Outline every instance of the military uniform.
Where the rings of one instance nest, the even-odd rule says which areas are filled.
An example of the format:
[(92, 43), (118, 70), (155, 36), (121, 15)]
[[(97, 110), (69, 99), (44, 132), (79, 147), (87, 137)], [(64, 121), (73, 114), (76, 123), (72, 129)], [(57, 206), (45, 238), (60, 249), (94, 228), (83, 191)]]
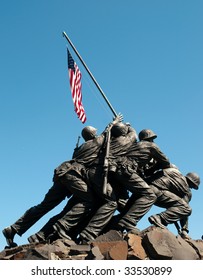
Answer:
[(156, 161), (157, 168), (163, 168), (170, 165), (168, 158), (161, 152), (159, 148), (155, 143), (151, 142), (143, 141), (133, 143), (125, 155), (117, 158), (113, 164), (115, 164), (115, 169), (113, 177), (117, 182), (130, 191), (132, 195), (124, 210), (123, 214), (118, 223), (118, 229), (125, 230), (129, 231), (134, 229), (140, 219), (147, 213), (154, 203), (156, 199), (156, 196), (151, 188), (140, 175), (138, 171), (148, 164), (152, 159)]
[[(88, 133), (82, 137), (86, 138), (86, 142), (78, 148), (76, 148), (73, 154), (73, 158), (79, 163), (83, 164), (85, 166), (86, 174), (86, 180), (90, 188), (95, 195), (94, 203), (96, 203), (97, 207), (92, 209), (89, 222), (85, 226), (85, 227), (80, 234), (80, 239), (85, 242), (93, 239), (99, 235), (102, 230), (109, 221), (117, 208), (117, 204), (116, 197), (111, 185), (108, 182), (107, 187), (107, 192), (105, 193), (103, 192), (104, 172), (104, 163), (106, 135), (107, 131), (119, 120), (116, 120), (108, 126), (102, 134), (93, 138), (89, 137)], [(72, 219), (72, 211), (73, 210), (69, 211), (55, 223), (54, 227), (56, 227), (58, 232), (62, 230), (68, 234), (70, 230), (69, 224), (71, 223)], [(94, 128), (90, 127), (93, 132)]]
[(94, 197), (91, 191), (84, 180), (84, 170), (85, 170), (83, 165), (71, 160), (63, 163), (54, 171), (53, 186), (49, 190), (41, 203), (27, 210), (22, 217), (9, 227), (3, 230), (3, 233), (6, 238), (9, 245), (12, 245), (14, 236), (16, 233), (21, 236), (23, 234), (34, 224), (43, 216), (55, 207), (60, 203), (67, 197), (69, 198), (73, 193), (76, 198), (77, 196), (77, 202), (71, 210), (72, 214), (71, 226), (75, 225), (81, 220), (83, 215), (84, 215), (92, 209), (93, 205)]
[[(167, 224), (175, 222), (177, 228), (179, 233), (183, 238), (187, 239), (189, 238), (188, 233), (189, 232), (188, 225), (188, 218), (191, 214), (192, 210), (189, 205), (192, 195), (191, 188), (198, 190), (200, 183), (200, 179), (199, 175), (193, 172), (189, 172), (184, 177), (177, 168), (169, 168), (164, 170), (162, 175), (159, 171), (151, 181), (153, 187), (157, 195), (157, 200), (155, 205), (166, 208), (168, 209), (157, 215), (149, 216), (149, 222), (158, 226), (162, 227)], [(181, 223), (179, 227), (178, 221)]]
[[(104, 138), (102, 134), (94, 139), (86, 142), (76, 151), (75, 150), (74, 156), (77, 162), (82, 162), (86, 168), (86, 177), (89, 186), (92, 191), (95, 195), (94, 203), (95, 203), (99, 206), (96, 210), (94, 207), (95, 212), (91, 216), (90, 220), (83, 230), (80, 235), (81, 239), (87, 241), (91, 240), (98, 236), (101, 231), (111, 218), (117, 207), (116, 197), (110, 184), (108, 184), (106, 194), (103, 193), (103, 166), (104, 152), (102, 148), (104, 143)], [(60, 219), (55, 224), (59, 231), (62, 226), (68, 234), (69, 229), (69, 223), (72, 219), (72, 211), (73, 210), (69, 211)]]
[[(102, 203), (102, 206), (98, 209), (82, 232), (80, 234), (80, 238), (85, 241), (93, 240), (94, 238), (98, 236), (100, 232), (101, 232), (111, 219), (118, 205), (117, 202), (118, 198), (113, 188), (112, 187), (111, 182), (107, 181), (106, 192), (105, 194), (103, 190), (104, 176), (104, 159), (105, 155), (100, 153), (96, 160), (96, 164), (91, 165), (91, 167), (88, 171), (88, 178), (93, 189), (98, 196), (102, 200), (98, 203)], [(126, 137), (131, 141), (135, 141), (136, 137), (136, 133), (134, 129), (129, 129), (129, 127), (122, 123), (118, 123), (113, 126), (112, 130), (116, 129), (116, 127), (125, 127), (127, 135)], [(112, 140), (110, 142), (110, 151), (111, 147)], [(112, 136), (112, 131), (111, 134)]]
[(157, 197), (156, 202), (155, 200), (155, 205), (162, 208), (166, 208), (166, 210), (162, 212), (157, 215), (149, 217), (149, 221), (156, 224), (159, 219), (163, 225), (167, 225), (188, 217), (192, 211), (188, 203), (191, 197), (191, 191), (186, 179), (177, 168), (171, 167), (158, 172), (148, 181), (150, 185), (154, 191)]
[[(77, 226), (85, 219), (96, 216), (99, 222), (95, 223), (95, 230), (91, 233), (96, 235), (96, 231), (99, 231), (100, 227), (108, 221), (108, 216), (111, 217), (116, 208), (116, 203), (114, 198), (110, 195), (106, 201), (102, 198), (103, 194), (101, 188), (102, 179), (103, 165), (99, 163), (103, 161), (103, 156), (102, 149), (105, 138), (105, 133), (86, 141), (80, 146), (76, 148), (73, 154), (73, 161), (77, 164), (83, 166), (81, 174), (86, 185), (85, 192), (81, 193), (81, 197), (74, 194), (62, 211), (57, 215), (51, 218), (40, 231), (31, 237), (30, 240), (36, 237), (42, 236), (46, 239), (51, 239), (59, 237), (76, 239), (78, 233), (78, 228), (84, 228)], [(65, 173), (68, 171), (64, 162), (62, 165), (57, 168), (57, 173), (61, 178), (62, 181), (69, 175)], [(88, 198), (91, 193), (87, 212), (85, 208), (81, 208), (86, 197)], [(92, 166), (94, 176), (90, 178), (89, 174)], [(99, 177), (96, 173), (98, 168), (100, 169)], [(84, 187), (82, 183), (81, 185), (82, 189)]]

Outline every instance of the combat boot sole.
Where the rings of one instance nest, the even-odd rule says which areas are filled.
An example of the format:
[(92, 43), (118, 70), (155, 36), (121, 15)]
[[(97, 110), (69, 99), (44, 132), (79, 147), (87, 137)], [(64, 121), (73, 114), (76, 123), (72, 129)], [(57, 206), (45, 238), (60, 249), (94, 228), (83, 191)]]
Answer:
[(14, 237), (16, 232), (13, 230), (11, 226), (9, 227), (8, 227), (3, 230), (2, 231), (3, 234), (6, 239), (6, 241), (10, 248), (11, 247), (16, 247), (17, 245), (14, 241), (13, 243), (13, 239)]
[(148, 219), (150, 223), (155, 225), (163, 229), (165, 229), (166, 228), (164, 224), (161, 222), (161, 218), (159, 216), (155, 215), (156, 216), (150, 216)]

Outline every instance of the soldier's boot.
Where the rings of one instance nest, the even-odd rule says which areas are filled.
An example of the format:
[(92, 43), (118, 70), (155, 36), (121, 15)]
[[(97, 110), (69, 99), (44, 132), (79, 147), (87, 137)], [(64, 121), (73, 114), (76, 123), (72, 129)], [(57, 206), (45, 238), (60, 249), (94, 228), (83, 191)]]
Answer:
[(92, 242), (88, 240), (84, 237), (80, 236), (79, 236), (77, 240), (76, 241), (77, 244), (80, 245), (87, 245)]
[(43, 241), (44, 241), (46, 240), (42, 237), (44, 236), (42, 236), (38, 233), (37, 233), (35, 234), (34, 234), (29, 237), (28, 238), (29, 243), (39, 243)]
[(72, 240), (71, 238), (62, 227), (63, 226), (58, 226), (57, 224), (53, 225), (54, 231), (53, 235), (54, 234), (58, 234), (59, 238), (65, 239)]
[(2, 231), (3, 234), (6, 239), (6, 241), (10, 248), (11, 247), (16, 247), (17, 245), (13, 240), (16, 233), (17, 233), (15, 229), (11, 226), (7, 227), (4, 229)]
[(153, 215), (148, 218), (148, 219), (150, 223), (155, 225), (156, 226), (161, 228), (164, 229), (166, 228), (166, 224), (164, 224), (164, 223), (159, 215)]
[(187, 230), (183, 230), (180, 232), (180, 236), (184, 239), (187, 240), (191, 239), (189, 235), (188, 236), (188, 231)]

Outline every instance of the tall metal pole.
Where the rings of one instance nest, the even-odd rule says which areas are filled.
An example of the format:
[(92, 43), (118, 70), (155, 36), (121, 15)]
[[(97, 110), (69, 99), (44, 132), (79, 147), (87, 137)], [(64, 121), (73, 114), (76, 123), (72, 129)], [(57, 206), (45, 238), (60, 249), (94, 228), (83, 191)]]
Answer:
[(116, 112), (107, 98), (103, 91), (94, 77), (80, 55), (75, 47), (65, 32), (62, 33), (63, 35), (67, 40), (78, 57), (88, 73), (92, 79), (94, 83), (98, 89), (108, 105), (115, 117), (117, 116), (117, 113)]

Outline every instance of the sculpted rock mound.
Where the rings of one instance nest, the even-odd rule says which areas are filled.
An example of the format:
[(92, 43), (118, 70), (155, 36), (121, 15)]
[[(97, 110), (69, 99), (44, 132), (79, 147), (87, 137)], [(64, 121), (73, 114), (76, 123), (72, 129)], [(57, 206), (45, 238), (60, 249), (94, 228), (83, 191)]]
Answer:
[(151, 226), (137, 234), (129, 233), (123, 236), (119, 232), (112, 230), (98, 237), (90, 245), (78, 245), (73, 241), (65, 239), (59, 239), (50, 244), (44, 243), (36, 243), (28, 244), (9, 249), (4, 249), (0, 254), (0, 260), (203, 260), (203, 240), (183, 240), (180, 236), (176, 236), (167, 229), (163, 229), (153, 226)]

